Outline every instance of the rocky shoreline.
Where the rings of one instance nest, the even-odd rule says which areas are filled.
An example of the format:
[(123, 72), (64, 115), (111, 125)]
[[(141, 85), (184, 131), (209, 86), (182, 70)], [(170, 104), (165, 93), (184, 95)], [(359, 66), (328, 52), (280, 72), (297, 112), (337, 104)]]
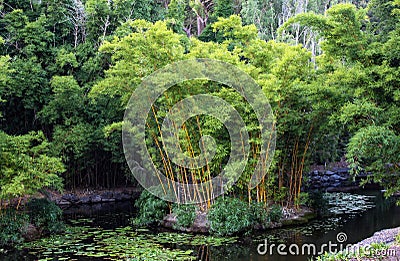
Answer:
[(361, 241), (355, 245), (361, 247), (369, 245), (373, 243), (381, 243), (390, 244), (394, 243), (397, 235), (400, 234), (400, 227), (396, 227), (398, 228), (387, 229), (376, 232), (370, 237)]
[[(380, 256), (378, 260), (391, 261), (400, 261), (400, 244), (396, 240), (396, 236), (400, 234), (400, 227), (396, 227), (398, 228), (387, 229), (376, 232), (372, 236), (361, 241), (354, 245), (353, 244), (353, 248), (358, 249), (358, 248), (370, 246), (372, 244), (377, 243), (381, 243), (385, 244), (389, 246), (388, 250), (386, 252), (392, 254), (385, 256)], [(365, 258), (359, 259), (353, 259), (350, 261), (357, 260), (375, 260), (377, 259)]]
[(48, 198), (53, 201), (58, 205), (62, 206), (69, 205), (92, 204), (103, 203), (115, 202), (126, 201), (135, 199), (139, 197), (142, 190), (141, 188), (131, 187), (127, 187), (125, 188), (118, 188), (110, 190), (77, 190), (67, 191), (61, 194), (56, 192), (50, 191), (46, 192)]

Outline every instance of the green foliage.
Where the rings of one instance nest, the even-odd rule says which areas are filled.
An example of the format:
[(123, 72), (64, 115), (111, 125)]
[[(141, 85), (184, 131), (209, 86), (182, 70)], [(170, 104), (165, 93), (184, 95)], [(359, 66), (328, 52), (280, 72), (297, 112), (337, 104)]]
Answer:
[(62, 211), (55, 203), (44, 198), (40, 199), (35, 198), (28, 202), (26, 206), (28, 211), (31, 222), (39, 231), (40, 234), (50, 234), (59, 233), (63, 231), (65, 227), (64, 223), (62, 221)]
[(312, 208), (317, 214), (319, 216), (323, 216), (327, 214), (328, 214), (328, 208), (329, 200), (324, 195), (325, 193), (321, 191), (318, 190), (316, 191), (309, 192), (309, 197), (308, 206)]
[(272, 222), (279, 222), (283, 216), (282, 207), (279, 205), (272, 205), (268, 211), (268, 219)]
[(227, 18), (232, 15), (234, 14), (234, 1), (230, 0), (216, 0), (214, 4), (213, 16), (218, 17), (222, 17)]
[(309, 193), (305, 192), (300, 192), (300, 194), (295, 198), (294, 203), (297, 206), (304, 205), (308, 205), (310, 200)]
[(328, 55), (341, 59), (346, 59), (350, 61), (354, 61), (359, 58), (362, 51), (365, 47), (365, 36), (361, 30), (361, 20), (364, 18), (362, 10), (357, 10), (355, 6), (350, 4), (337, 4), (328, 9), (325, 15), (316, 14), (312, 12), (299, 14), (289, 19), (279, 29), (278, 33), (279, 33), (296, 23), (310, 27), (318, 32), (325, 39), (321, 46), (323, 50)]
[(45, 123), (49, 124), (60, 123), (68, 124), (73, 124), (79, 122), (83, 113), (85, 100), (83, 90), (79, 86), (75, 79), (71, 76), (56, 76), (51, 79), (51, 87), (53, 92), (52, 99), (41, 111), (40, 115)]
[(260, 202), (261, 203), (253, 202), (252, 202), (250, 206), (251, 211), (252, 213), (252, 217), (253, 223), (258, 224), (259, 224), (266, 227), (268, 224), (270, 220), (264, 203)]
[(247, 0), (241, 2), (242, 7), (240, 13), (243, 21), (246, 25), (253, 24), (256, 26), (259, 33), (260, 38), (264, 40), (270, 40), (276, 38), (276, 31), (278, 27), (279, 21), (275, 18), (280, 14), (282, 7), (282, 1), (272, 0)]
[(237, 15), (233, 15), (227, 18), (219, 18), (217, 22), (212, 25), (214, 31), (222, 34), (225, 38), (229, 44), (242, 45), (249, 43), (249, 41), (256, 39), (257, 35), (257, 28), (253, 25), (242, 26), (242, 19)]
[(165, 216), (169, 210), (169, 206), (167, 202), (156, 197), (146, 190), (141, 193), (139, 198), (135, 203), (135, 205), (138, 209), (138, 215), (133, 221), (133, 225), (144, 226), (156, 223), (161, 221)]
[(52, 187), (61, 191), (62, 185), (62, 179), (57, 175), (65, 171), (63, 164), (59, 158), (47, 156), (49, 144), (42, 133), (32, 133), (20, 136), (10, 136), (0, 131), (0, 199), (9, 199), (26, 195), (31, 195), (36, 193), (46, 187)]
[(374, 172), (374, 175), (369, 177), (365, 182), (373, 181), (384, 185), (387, 190), (386, 195), (389, 196), (400, 190), (400, 179), (398, 173), (398, 162), (400, 162), (400, 137), (398, 136), (391, 130), (386, 127), (374, 126), (368, 126), (370, 127), (361, 128), (350, 140), (348, 146), (347, 155), (346, 155), (354, 174), (358, 174), (362, 170)]
[(265, 203), (259, 202), (261, 203), (252, 203), (250, 207), (250, 208), (252, 212), (252, 221), (253, 225), (259, 224), (267, 228), (270, 223), (271, 222), (279, 222), (282, 218), (283, 216), (282, 207), (279, 205), (274, 204), (268, 207), (265, 206)]
[(196, 205), (188, 205), (174, 204), (172, 210), (172, 212), (176, 215), (177, 219), (176, 227), (182, 227), (187, 228), (192, 226), (194, 222), (197, 215), (197, 209)]
[(361, 127), (366, 127), (372, 124), (377, 121), (378, 115), (383, 112), (383, 109), (378, 107), (374, 104), (368, 101), (356, 100), (352, 103), (348, 103), (344, 105), (341, 109), (339, 121), (344, 125), (346, 125), (350, 131), (354, 131), (354, 129), (358, 129)]
[(169, 5), (168, 8), (167, 16), (169, 20), (169, 23), (175, 33), (183, 33), (184, 24), (185, 16), (186, 1), (184, 0), (171, 0)]
[[(264, 182), (256, 190), (265, 192), (265, 202), (272, 200), (283, 204), (302, 203), (301, 185), (309, 165), (339, 160), (346, 152), (354, 169), (362, 168), (375, 173), (375, 180), (387, 188), (388, 195), (399, 189), (396, 169), (398, 165), (398, 138), (400, 134), (400, 70), (400, 52), (399, 1), (370, 0), (367, 10), (348, 4), (333, 5), (326, 11), (326, 3), (309, 0), (305, 6), (279, 0), (246, 0), (242, 1), (216, 0), (213, 7), (206, 7), (203, 1), (176, 0), (168, 1), (106, 0), (64, 1), (46, 0), (42, 1), (11, 1), (1, 4), (0, 33), (0, 129), (9, 135), (23, 135), (14, 137), (0, 133), (1, 158), (7, 156), (1, 163), (1, 197), (12, 197), (35, 191), (44, 184), (59, 183), (54, 177), (64, 171), (58, 159), (62, 159), (67, 169), (65, 177), (67, 186), (95, 186), (110, 187), (118, 184), (119, 175), (129, 173), (121, 146), (121, 134), (119, 128), (127, 100), (144, 77), (172, 62), (192, 58), (211, 58), (231, 63), (249, 73), (262, 88), (269, 100), (276, 117), (277, 134), (276, 155)], [(238, 94), (220, 84), (202, 83), (185, 83), (172, 89), (156, 102), (154, 115), (149, 116), (148, 136), (160, 137), (156, 122), (161, 121), (174, 102), (191, 95), (208, 93), (230, 101), (239, 112), (248, 127), (253, 156), (234, 190), (237, 195), (255, 197), (255, 190), (249, 193), (247, 185), (257, 159), (260, 142), (259, 127), (250, 107)], [(203, 132), (218, 138), (217, 152), (206, 173), (213, 174), (220, 173), (229, 155), (229, 135), (216, 119), (201, 116), (197, 119)], [(198, 123), (192, 120), (187, 123), (188, 133), (181, 145), (195, 154), (200, 152), (198, 146), (191, 146), (199, 141)], [(51, 143), (44, 142), (46, 149), (34, 153), (35, 144), (27, 145), (31, 131), (41, 130)], [(163, 167), (162, 157), (156, 144), (160, 139), (147, 139), (148, 146), (157, 167)], [(199, 38), (185, 36), (204, 29)], [(178, 179), (183, 174), (174, 168), (171, 174)], [(127, 178), (123, 177), (119, 184), (125, 184)], [(49, 172), (48, 178), (43, 176), (42, 172)], [(361, 6), (360, 1), (351, 1)], [(36, 174), (40, 179), (32, 179)], [(334, 4), (342, 1), (330, 1)]]
[(154, 24), (142, 20), (128, 21), (125, 27), (133, 33), (120, 38), (116, 37), (112, 42), (106, 42), (100, 47), (100, 51), (107, 54), (112, 54), (113, 66), (106, 72), (107, 78), (95, 85), (91, 90), (90, 95), (93, 98), (97, 98), (102, 95), (106, 95), (110, 98), (117, 97), (122, 97), (122, 104), (125, 105), (130, 97), (132, 92), (141, 81), (141, 79), (156, 70), (174, 61), (182, 58), (184, 49), (180, 41), (183, 36), (175, 33), (167, 27), (167, 23), (159, 21)]
[(36, 113), (40, 111), (44, 103), (48, 100), (50, 92), (49, 86), (46, 77), (46, 72), (36, 57), (26, 58), (13, 57), (12, 62), (10, 62), (6, 68), (4, 73), (7, 78), (5, 85), (0, 86), (0, 90), (3, 99), (8, 100), (2, 107), (4, 119), (7, 124), (2, 123), (1, 126), (4, 131), (11, 134), (25, 134), (30, 131), (36, 130), (39, 122), (33, 119), (37, 116)]
[(22, 242), (24, 240), (23, 236), (27, 228), (29, 223), (29, 218), (27, 214), (22, 213), (10, 208), (0, 211), (0, 247), (7, 246), (12, 246)]
[(288, 193), (289, 191), (287, 187), (282, 187), (278, 189), (274, 194), (274, 201), (282, 204), (286, 199), (288, 197)]
[(210, 223), (210, 233), (216, 234), (222, 236), (231, 235), (249, 230), (253, 224), (253, 216), (250, 209), (248, 204), (236, 198), (226, 197), (219, 197), (215, 202), (210, 209), (208, 213), (208, 219)]
[(396, 13), (396, 1), (371, 0), (368, 4), (368, 14), (371, 20), (370, 29), (374, 35), (376, 35), (381, 41), (385, 41), (389, 35), (389, 33), (395, 29), (399, 20), (394, 14)]

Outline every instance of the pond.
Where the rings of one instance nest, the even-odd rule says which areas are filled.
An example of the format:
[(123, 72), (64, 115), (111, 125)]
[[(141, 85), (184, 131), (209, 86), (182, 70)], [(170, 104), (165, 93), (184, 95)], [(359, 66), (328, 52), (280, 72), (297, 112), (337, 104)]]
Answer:
[[(241, 260), (258, 261), (264, 260), (273, 261), (283, 260), (304, 261), (310, 257), (306, 255), (278, 255), (277, 247), (271, 248), (272, 244), (278, 245), (283, 243), (287, 246), (296, 245), (301, 249), (302, 245), (314, 243), (318, 252), (323, 244), (337, 243), (339, 233), (344, 244), (352, 244), (372, 235), (376, 231), (393, 227), (400, 226), (400, 207), (396, 207), (393, 199), (384, 200), (380, 191), (368, 191), (358, 193), (361, 195), (351, 198), (348, 193), (331, 194), (332, 208), (338, 215), (320, 220), (315, 220), (304, 226), (270, 230), (243, 236), (222, 238), (200, 235), (195, 235), (176, 233), (158, 228), (150, 230), (145, 229), (135, 230), (129, 227), (129, 218), (135, 215), (135, 210), (131, 202), (101, 204), (71, 208), (64, 210), (64, 214), (72, 228), (65, 234), (30, 243), (18, 250), (0, 256), (0, 260), (167, 260), (228, 260), (237, 261)], [(362, 204), (354, 205), (355, 197)], [(268, 254), (262, 255), (266, 247)], [(284, 252), (290, 252), (287, 247)]]

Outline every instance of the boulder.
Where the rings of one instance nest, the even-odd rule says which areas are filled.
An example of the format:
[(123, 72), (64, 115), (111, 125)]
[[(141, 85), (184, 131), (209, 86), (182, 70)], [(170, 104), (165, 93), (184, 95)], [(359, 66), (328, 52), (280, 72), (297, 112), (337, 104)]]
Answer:
[(340, 180), (341, 176), (340, 176), (336, 174), (335, 174), (331, 176), (330, 175), (330, 180), (333, 181), (335, 181)]
[(108, 191), (106, 192), (105, 192), (100, 195), (103, 200), (106, 199), (113, 199), (114, 197), (113, 192)]
[(328, 176), (333, 175), (336, 173), (329, 170), (327, 170), (326, 172), (325, 170), (325, 175), (330, 175)]
[(94, 203), (98, 203), (102, 201), (102, 197), (101, 199), (100, 195), (96, 195), (92, 197), (91, 198), (91, 202)]
[(73, 203), (75, 203), (79, 201), (79, 199), (76, 195), (71, 193), (72, 194), (66, 194), (61, 197), (62, 200), (67, 201)]
[(91, 198), (86, 196), (81, 198), (79, 203), (86, 204), (91, 203)]
[(321, 181), (328, 182), (330, 178), (327, 176), (323, 176), (322, 179), (323, 180)]

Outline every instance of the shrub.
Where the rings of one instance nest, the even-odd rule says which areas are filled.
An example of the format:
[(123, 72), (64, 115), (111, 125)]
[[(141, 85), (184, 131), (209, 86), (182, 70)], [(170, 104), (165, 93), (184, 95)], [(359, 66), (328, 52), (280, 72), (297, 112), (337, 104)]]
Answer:
[(28, 226), (29, 222), (29, 218), (26, 214), (18, 212), (13, 209), (7, 209), (0, 212), (0, 246), (12, 246), (21, 242), (24, 240), (23, 236)]
[(326, 216), (324, 215), (328, 214), (328, 205), (329, 203), (327, 198), (325, 197), (323, 192), (321, 191), (314, 191), (309, 193), (309, 197), (308, 206), (312, 208), (312, 209), (316, 211), (317, 215), (322, 216)]
[(276, 202), (282, 203), (283, 202), (287, 199), (289, 191), (290, 190), (286, 187), (280, 187), (273, 195), (273, 200)]
[(247, 230), (252, 226), (253, 222), (253, 217), (252, 212), (247, 203), (244, 202), (236, 198), (226, 197), (219, 197), (215, 202), (210, 209), (208, 215), (208, 219), (210, 223), (210, 232), (221, 236), (230, 235)]
[(298, 206), (301, 205), (308, 205), (310, 200), (309, 195), (307, 192), (300, 192), (300, 193), (297, 198), (295, 198), (294, 204)]
[(396, 241), (399, 245), (400, 243), (400, 232), (396, 237)]
[(272, 205), (268, 212), (268, 217), (269, 221), (274, 222), (279, 222), (283, 215), (282, 211), (282, 207), (279, 205)]
[(43, 198), (44, 199), (33, 199), (29, 202), (28, 202), (26, 206), (29, 213), (30, 220), (33, 225), (37, 228), (40, 233), (49, 234), (60, 233), (66, 228), (62, 220), (62, 211), (55, 203)]
[(133, 225), (144, 226), (152, 224), (161, 221), (167, 213), (169, 206), (167, 202), (163, 200), (156, 197), (146, 190), (142, 192), (139, 198), (135, 203), (135, 207), (139, 208), (138, 212), (138, 216), (133, 220)]
[(186, 205), (174, 204), (173, 209), (173, 213), (175, 213), (177, 217), (177, 221), (176, 226), (179, 227), (183, 227), (187, 228), (192, 226), (195, 220), (196, 216), (196, 211), (197, 209), (195, 205)]
[(269, 221), (268, 214), (265, 207), (264, 208), (264, 203), (253, 203), (251, 204), (251, 208), (252, 218), (253, 222), (262, 225), (267, 225)]

